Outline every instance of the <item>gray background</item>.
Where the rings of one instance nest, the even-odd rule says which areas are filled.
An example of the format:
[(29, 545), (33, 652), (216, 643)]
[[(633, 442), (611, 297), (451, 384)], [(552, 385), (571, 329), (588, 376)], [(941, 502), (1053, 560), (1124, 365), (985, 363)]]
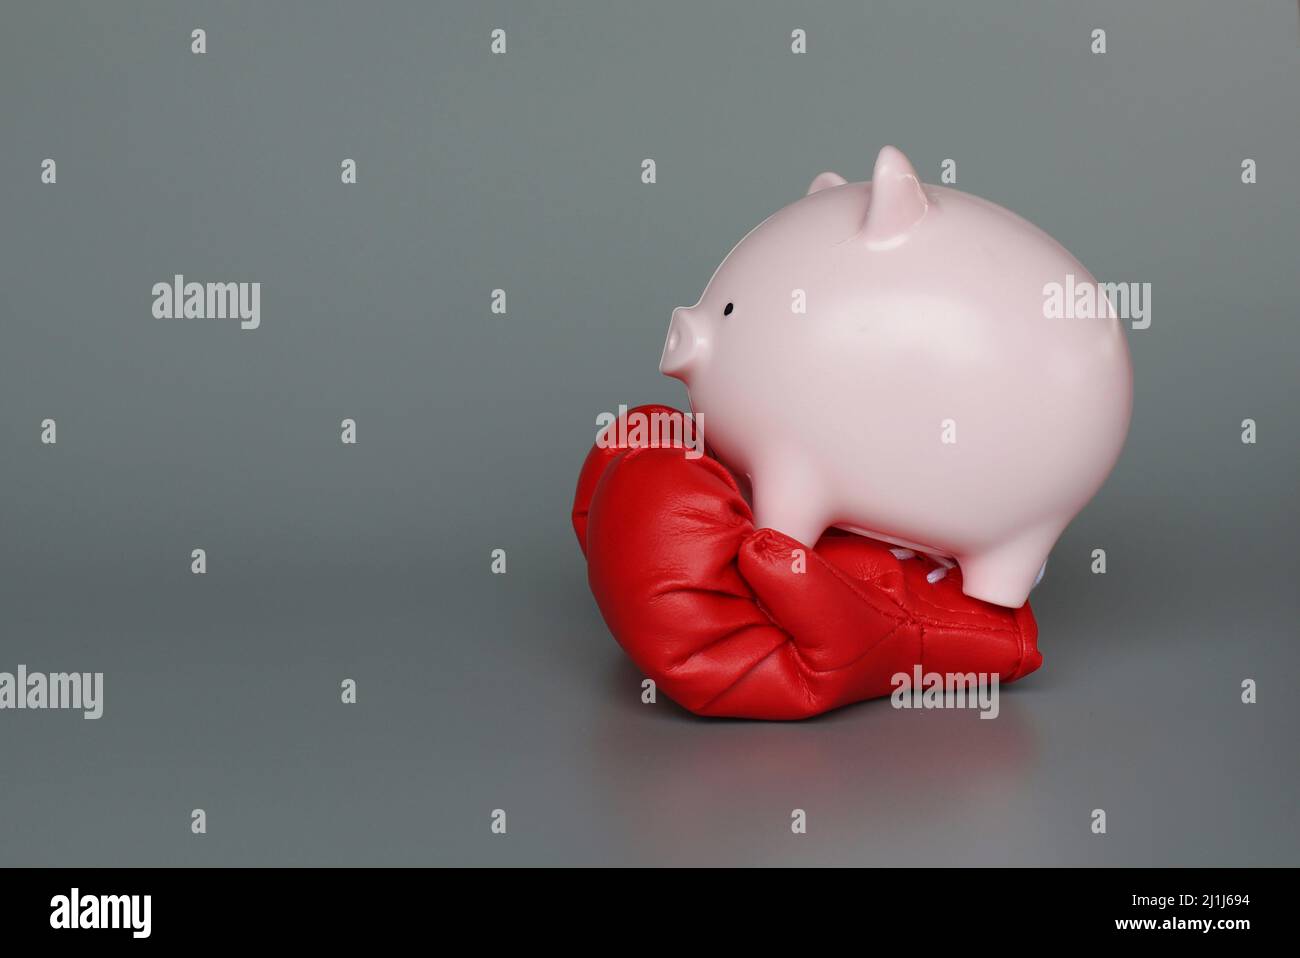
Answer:
[[(105, 718), (62, 712), (0, 712), (0, 864), (844, 863), (865, 864), (1297, 864), (1297, 430), (1300, 72), (1296, 4), (1275, 0), (1066, 3), (588, 3), (7, 3), (0, 26), (0, 477), (0, 669), (105, 671)], [(1136, 416), (1114, 477), (1061, 541), (1035, 599), (1045, 668), (1003, 695), (1001, 718), (896, 712), (878, 701), (797, 725), (699, 721), (667, 702), (641, 705), (638, 674), (609, 637), (590, 596), (567, 512), (598, 412), (649, 400), (683, 404), (684, 390), (655, 370), (670, 308), (693, 301), (730, 245), (827, 167), (862, 180), (885, 142), (902, 147), (929, 181), (952, 156), (961, 188), (1004, 204), (1049, 230), (1103, 280), (1153, 283), (1153, 327), (1132, 334)], [(196, 281), (262, 281), (262, 326), (152, 319), (150, 286), (179, 272)], [(489, 56), (488, 32), (506, 28), (510, 52)], [(359, 421), (359, 445), (339, 444), (341, 418)], [(342, 158), (359, 160), (359, 185), (339, 184)], [(42, 418), (58, 419), (58, 446), (38, 443)], [(489, 551), (508, 549), (509, 574), (489, 574)], [(507, 809), (509, 835), (489, 834), (489, 811)], [(1089, 834), (1092, 808), (1108, 810), (1109, 835)], [(208, 549), (209, 574), (189, 574), (192, 548)], [(343, 677), (359, 681), (359, 704), (338, 703)], [(794, 806), (810, 813), (807, 837), (788, 830)], [(1259, 704), (1239, 704), (1244, 677), (1259, 680)], [(1088, 52), (1092, 27), (1108, 30), (1109, 53)], [(1090, 550), (1108, 551), (1109, 574), (1089, 574)], [(1239, 183), (1241, 158), (1258, 160), (1259, 183)], [(488, 312), (494, 287), (508, 290), (508, 316)], [(1239, 442), (1242, 418), (1259, 421), (1258, 445)], [(42, 158), (58, 160), (58, 185), (40, 184)], [(190, 835), (193, 807), (208, 811), (209, 834)], [(639, 183), (642, 158), (658, 160), (659, 183)], [(207, 55), (189, 53), (192, 28), (208, 30)], [(788, 52), (794, 27), (808, 30), (809, 53)]]

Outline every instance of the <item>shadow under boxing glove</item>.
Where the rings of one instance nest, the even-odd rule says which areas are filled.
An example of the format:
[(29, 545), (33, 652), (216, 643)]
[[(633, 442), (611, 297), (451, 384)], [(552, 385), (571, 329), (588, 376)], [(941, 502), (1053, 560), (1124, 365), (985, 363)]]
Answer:
[[(812, 549), (772, 529), (754, 529), (752, 511), (731, 473), (712, 457), (688, 458), (684, 449), (617, 444), (629, 431), (616, 423), (592, 449), (580, 473), (573, 510), (574, 529), (587, 558), (590, 587), (611, 633), (644, 674), (677, 703), (699, 715), (775, 719), (803, 719), (847, 704), (892, 694), (897, 673), (986, 673), (1008, 683), (1038, 669), (1037, 627), (1028, 603), (1015, 611), (964, 596), (957, 567), (938, 578), (932, 563), (863, 536), (831, 529)], [(682, 416), (668, 406), (642, 406), (627, 414)]]

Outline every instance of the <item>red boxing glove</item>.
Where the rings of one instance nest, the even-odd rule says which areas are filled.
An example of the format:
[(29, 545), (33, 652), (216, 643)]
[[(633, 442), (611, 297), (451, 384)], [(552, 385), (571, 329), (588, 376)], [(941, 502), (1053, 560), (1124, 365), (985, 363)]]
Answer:
[[(812, 550), (775, 530), (754, 529), (751, 511), (731, 474), (712, 457), (689, 459), (682, 448), (632, 448), (597, 444), (587, 458), (579, 478), (573, 512), (574, 529), (587, 557), (590, 586), (610, 631), (639, 668), (676, 702), (700, 715), (777, 719), (805, 718), (851, 703), (891, 694), (898, 672), (988, 673), (1010, 682), (1038, 669), (1037, 626), (1028, 604), (1014, 611), (964, 596), (958, 568), (933, 584), (926, 577), (933, 567), (921, 560), (897, 558), (888, 545), (857, 535), (831, 530)], [(666, 406), (642, 406), (628, 415), (680, 414)]]

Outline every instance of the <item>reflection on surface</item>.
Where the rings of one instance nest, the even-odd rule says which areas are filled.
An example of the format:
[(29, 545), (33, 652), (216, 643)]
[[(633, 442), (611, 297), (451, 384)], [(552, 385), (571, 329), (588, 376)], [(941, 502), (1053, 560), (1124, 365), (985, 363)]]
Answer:
[[(625, 819), (618, 830), (636, 837), (637, 851), (663, 861), (788, 859), (789, 846), (780, 852), (781, 839), (789, 836), (789, 812), (804, 808), (809, 818), (808, 843), (818, 845), (823, 860), (830, 846), (843, 848), (845, 861), (863, 862), (862, 849), (937, 842), (933, 853), (941, 857), (942, 841), (978, 840), (969, 833), (973, 821), (987, 821), (992, 829), (1012, 828), (1016, 805), (1029, 800), (1039, 752), (1038, 733), (1014, 686), (1002, 689), (999, 718), (981, 721), (978, 710), (894, 710), (886, 698), (860, 704), (805, 722), (771, 723), (695, 718), (661, 696), (657, 705), (645, 705), (632, 698), (606, 712), (595, 736), (596, 778), (601, 800)], [(623, 662), (610, 681), (627, 690), (641, 681), (629, 664)]]

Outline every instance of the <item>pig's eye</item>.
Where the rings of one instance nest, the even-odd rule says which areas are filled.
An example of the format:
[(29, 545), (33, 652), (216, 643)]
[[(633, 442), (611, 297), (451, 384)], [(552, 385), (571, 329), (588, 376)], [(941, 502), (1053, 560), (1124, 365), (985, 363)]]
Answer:
[(723, 311), (723, 316), (729, 316), (733, 311), (734, 307), (733, 303), (728, 302)]

